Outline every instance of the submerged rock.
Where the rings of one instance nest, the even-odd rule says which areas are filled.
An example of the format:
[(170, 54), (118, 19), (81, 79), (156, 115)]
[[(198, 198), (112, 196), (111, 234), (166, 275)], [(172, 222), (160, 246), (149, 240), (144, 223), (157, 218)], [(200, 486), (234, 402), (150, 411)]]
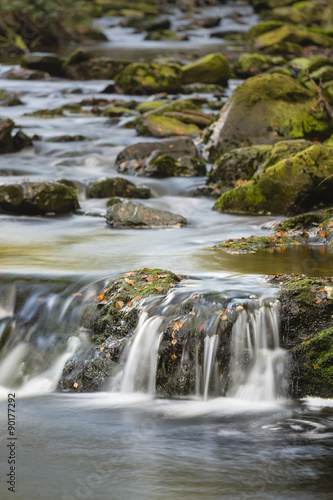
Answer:
[(173, 176), (183, 176), (187, 177), (194, 176), (204, 176), (206, 173), (206, 167), (203, 161), (195, 157), (182, 156), (177, 159), (166, 152), (157, 149), (151, 153), (148, 157), (137, 160), (130, 160), (120, 163), (117, 168), (118, 171), (126, 174), (161, 178)]
[(23, 214), (39, 214), (43, 215), (47, 213), (64, 214), (76, 210), (79, 206), (76, 190), (74, 188), (59, 182), (27, 182), (29, 181), (18, 184), (7, 184), (0, 185), (0, 207), (4, 212)]
[(1, 90), (0, 88), (0, 106), (14, 106), (18, 105), (23, 104), (19, 98), (17, 93), (11, 92), (5, 91), (7, 90)]
[(187, 225), (187, 220), (180, 215), (174, 214), (170, 212), (128, 202), (118, 202), (109, 207), (107, 211), (106, 220), (107, 224), (113, 227), (120, 228), (144, 228), (159, 227), (178, 226), (182, 227)]
[(27, 68), (31, 70), (38, 70), (36, 71), (46, 72), (52, 76), (60, 77), (64, 75), (63, 68), (63, 60), (54, 54), (40, 53), (30, 53), (24, 55), (21, 62), (22, 66)]
[(125, 93), (135, 95), (143, 95), (161, 92), (175, 93), (179, 91), (181, 86), (181, 69), (179, 65), (170, 63), (168, 64), (144, 63), (132, 63), (125, 68), (122, 72), (115, 76), (115, 84)]
[(214, 209), (223, 212), (246, 213), (272, 213), (290, 215), (313, 209), (314, 206), (320, 204), (326, 206), (332, 203), (333, 175), (333, 158), (331, 149), (325, 146), (313, 145), (302, 151), (279, 161), (271, 166), (254, 178), (224, 194), (216, 201)]
[(152, 152), (157, 150), (167, 152), (172, 157), (176, 159), (182, 156), (197, 157), (197, 150), (192, 140), (188, 138), (179, 137), (174, 139), (155, 142), (142, 142), (126, 147), (118, 156), (116, 160), (116, 165), (131, 160), (138, 160), (149, 156)]
[(149, 188), (138, 186), (131, 182), (123, 178), (117, 177), (94, 182), (89, 189), (89, 196), (93, 198), (102, 198), (118, 196), (128, 198), (141, 198), (145, 199), (150, 197), (151, 193)]
[(101, 79), (104, 80), (112, 79), (117, 75), (122, 72), (125, 68), (131, 64), (131, 61), (127, 60), (103, 57), (97, 57), (93, 55), (88, 58), (83, 56), (82, 52), (72, 54), (69, 60), (67, 59), (64, 64), (63, 68), (66, 77), (75, 80)]
[(279, 74), (262, 74), (262, 75), (250, 78), (235, 90), (221, 111), (219, 119), (211, 125), (204, 139), (212, 154), (242, 146), (248, 146), (256, 144), (273, 144), (281, 139), (312, 138), (329, 136), (332, 129), (332, 121), (328, 114), (317, 106), (317, 97), (292, 78)]
[(221, 54), (210, 54), (196, 61), (181, 68), (182, 76), (182, 84), (202, 83), (219, 84), (223, 85), (227, 83), (229, 78), (231, 78), (232, 74), (229, 64), (225, 56)]

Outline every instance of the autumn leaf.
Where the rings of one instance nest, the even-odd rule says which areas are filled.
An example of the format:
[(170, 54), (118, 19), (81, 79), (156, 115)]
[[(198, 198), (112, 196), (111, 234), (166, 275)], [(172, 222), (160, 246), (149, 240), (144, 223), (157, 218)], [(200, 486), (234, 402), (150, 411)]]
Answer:
[(222, 320), (225, 321), (227, 320), (227, 317), (224, 313), (221, 317)]
[(148, 277), (147, 275), (146, 281), (149, 281), (147, 282), (152, 281), (154, 280), (154, 277), (151, 275), (149, 275)]
[(156, 290), (160, 292), (161, 292), (165, 289), (161, 286), (157, 287), (156, 286)]
[(240, 305), (236, 307), (237, 308), (235, 309), (239, 311), (244, 309), (244, 307)]
[(189, 314), (193, 316), (194, 316), (197, 314), (193, 311), (192, 310)]
[(200, 332), (202, 332), (204, 328), (204, 326), (206, 325), (202, 324), (199, 329), (200, 329)]
[(316, 370), (319, 368), (314, 364), (313, 363), (313, 368)]
[(116, 307), (117, 309), (121, 309), (124, 305), (124, 302), (122, 301), (117, 301), (116, 303)]
[(316, 296), (315, 303), (318, 304), (322, 302), (322, 299), (321, 298), (317, 298)]
[(174, 360), (176, 359), (176, 355), (174, 354), (172, 354), (171, 359)]
[(133, 305), (133, 302), (129, 301), (131, 302), (128, 302), (127, 306), (130, 307)]
[(106, 355), (107, 359), (108, 358), (110, 357), (110, 353), (109, 351)]
[(173, 338), (172, 343), (172, 345), (175, 345), (177, 343), (177, 339)]
[(136, 301), (140, 300), (142, 298), (139, 296), (137, 296), (133, 299)]
[(105, 295), (104, 291), (103, 293), (98, 296), (99, 301), (102, 301), (104, 299)]
[(78, 384), (76, 381), (73, 385), (73, 386), (75, 389), (78, 388)]
[(72, 296), (82, 296), (82, 293), (73, 293)]
[(103, 347), (100, 347), (100, 351), (103, 352), (105, 348), (105, 346), (101, 346)]
[(127, 279), (129, 278), (125, 278), (125, 280), (129, 285), (134, 286), (134, 281), (132, 280)]

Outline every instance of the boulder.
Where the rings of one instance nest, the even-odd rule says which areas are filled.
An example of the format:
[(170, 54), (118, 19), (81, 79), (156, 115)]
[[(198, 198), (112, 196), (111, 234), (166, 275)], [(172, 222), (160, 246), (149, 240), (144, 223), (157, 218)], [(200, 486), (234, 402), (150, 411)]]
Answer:
[(227, 84), (229, 78), (231, 78), (232, 74), (228, 61), (224, 55), (216, 53), (218, 54), (210, 54), (190, 64), (186, 65), (181, 68), (182, 80), (182, 84), (203, 83), (220, 84), (222, 85)]
[(260, 35), (255, 40), (255, 46), (257, 50), (262, 51), (268, 50), (275, 45), (287, 42), (299, 45), (303, 47), (311, 45), (315, 45), (321, 47), (333, 48), (333, 38), (329, 36), (314, 32), (307, 29), (289, 25), (285, 25)]
[(246, 53), (242, 53), (234, 64), (233, 69), (236, 75), (242, 78), (253, 76), (266, 71), (271, 68), (275, 66), (281, 66), (285, 64), (286, 60), (282, 57), (270, 57), (262, 54), (254, 53), (250, 54)]
[(178, 137), (180, 138), (156, 142), (141, 142), (125, 148), (118, 156), (116, 160), (116, 165), (131, 160), (138, 160), (146, 157), (156, 150), (167, 152), (172, 157), (176, 159), (182, 156), (197, 157), (197, 151), (193, 141), (189, 138)]
[(151, 153), (148, 157), (137, 160), (129, 160), (119, 164), (117, 170), (122, 173), (141, 176), (161, 178), (175, 176), (183, 176), (187, 177), (194, 176), (202, 176), (206, 175), (206, 167), (203, 161), (195, 157), (182, 156), (176, 159), (166, 152), (161, 151), (157, 149)]
[(125, 93), (136, 95), (143, 95), (161, 92), (176, 93), (180, 90), (181, 84), (181, 69), (179, 65), (170, 63), (168, 64), (144, 63), (132, 63), (125, 68), (122, 72), (115, 76), (115, 80), (116, 86)]
[(180, 215), (172, 214), (171, 212), (160, 210), (142, 205), (128, 202), (120, 202), (114, 204), (108, 208), (106, 219), (107, 224), (113, 227), (120, 228), (148, 228), (155, 227), (186, 226), (187, 222), (185, 218)]
[(20, 130), (12, 137), (12, 132), (15, 126), (14, 122), (7, 118), (0, 118), (0, 154), (13, 152), (18, 151), (32, 144), (31, 139)]
[(88, 59), (82, 60), (82, 54), (80, 53), (69, 61), (65, 61), (64, 68), (65, 76), (70, 79), (77, 80), (100, 79), (105, 80), (114, 79), (115, 76), (122, 72), (125, 68), (131, 64), (131, 61), (127, 60), (103, 57), (92, 57)]
[(175, 118), (166, 116), (160, 116), (149, 114), (138, 124), (137, 129), (138, 133), (143, 136), (152, 136), (158, 138), (166, 138), (176, 136), (183, 136), (188, 135), (195, 136), (200, 134), (201, 130), (197, 125), (193, 124), (187, 124)]
[(31, 70), (35, 70), (48, 73), (52, 76), (56, 76), (59, 77), (63, 76), (63, 60), (54, 54), (43, 53), (39, 53), (30, 53), (24, 55), (21, 62), (22, 66)]
[(149, 188), (138, 186), (131, 182), (127, 180), (122, 178), (116, 177), (94, 182), (89, 189), (89, 196), (93, 198), (104, 198), (118, 196), (128, 198), (141, 198), (145, 199), (150, 197), (151, 193)]
[(76, 190), (71, 187), (59, 182), (27, 182), (29, 181), (18, 184), (5, 184), (0, 186), (0, 207), (4, 212), (23, 214), (39, 214), (43, 215), (47, 213), (64, 214), (76, 210), (79, 206)]
[(256, 177), (224, 194), (216, 202), (213, 209), (224, 212), (245, 213), (271, 213), (292, 215), (311, 209), (315, 206), (322, 205), (328, 205), (332, 203), (333, 176), (333, 158), (331, 149), (327, 147), (318, 145), (313, 145), (300, 152), (279, 161), (266, 169)]
[(7, 90), (1, 90), (0, 88), (0, 106), (14, 106), (22, 104), (21, 100), (18, 97), (17, 93), (11, 92), (5, 91)]
[(281, 74), (263, 74), (248, 79), (235, 90), (222, 109), (218, 120), (210, 126), (204, 139), (213, 156), (219, 151), (223, 151), (242, 146), (247, 146), (259, 144), (273, 144), (279, 140), (301, 138), (311, 139), (328, 137), (332, 128), (332, 121), (326, 112), (321, 110), (317, 103), (317, 97), (292, 78)]

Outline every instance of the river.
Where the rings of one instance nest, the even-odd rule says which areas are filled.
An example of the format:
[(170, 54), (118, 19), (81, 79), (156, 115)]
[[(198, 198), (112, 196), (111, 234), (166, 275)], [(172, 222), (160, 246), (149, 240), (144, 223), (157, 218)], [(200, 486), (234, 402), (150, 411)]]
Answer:
[[(151, 230), (119, 230), (108, 227), (103, 217), (77, 214), (61, 217), (34, 217), (0, 214), (0, 331), (2, 335), (9, 323), (13, 332), (3, 351), (0, 367), (1, 402), (0, 407), (0, 460), (2, 472), (1, 500), (14, 497), (5, 485), (4, 474), (7, 470), (6, 398), (14, 377), (21, 377), (19, 388), (15, 390), (17, 401), (17, 500), (71, 500), (75, 499), (148, 500), (180, 499), (192, 500), (311, 499), (328, 500), (332, 498), (333, 402), (321, 400), (292, 401), (280, 398), (273, 401), (252, 401), (230, 397), (175, 399), (156, 399), (151, 394), (106, 392), (90, 394), (54, 393), (64, 363), (75, 349), (75, 341), (81, 334), (79, 325), (85, 302), (89, 302), (105, 281), (122, 273), (142, 267), (169, 269), (190, 276), (183, 284), (190, 290), (213, 291), (273, 297), (276, 289), (267, 284), (263, 275), (281, 273), (303, 273), (313, 276), (332, 276), (332, 262), (321, 247), (302, 247), (245, 255), (232, 255), (206, 248), (228, 238), (264, 234), (276, 216), (237, 216), (213, 212), (213, 199), (191, 196), (192, 190), (202, 184), (204, 178), (181, 178), (153, 179), (135, 178), (136, 183), (150, 187), (154, 197), (144, 201), (146, 205), (179, 213), (188, 219), (188, 227)], [(123, 121), (116, 125), (105, 125), (105, 118), (86, 116), (44, 119), (24, 115), (39, 109), (52, 108), (94, 97), (106, 97), (101, 93), (110, 81), (67, 81), (63, 79), (40, 81), (20, 81), (1, 78), (1, 89), (19, 91), (23, 105), (3, 109), (2, 114), (11, 118), (29, 134), (39, 136), (32, 148), (0, 157), (1, 181), (70, 179), (79, 183), (82, 213), (105, 213), (105, 200), (87, 199), (84, 185), (104, 177), (119, 176), (114, 165), (116, 156), (124, 147), (143, 140), (133, 130), (122, 128)], [(114, 25), (110, 18), (100, 20), (110, 41), (88, 49), (99, 53), (138, 60), (185, 51), (200, 55), (220, 51), (233, 55), (245, 50), (244, 44), (209, 38), (210, 30), (196, 31), (187, 42), (145, 42), (142, 35)], [(224, 15), (223, 29), (244, 31), (258, 20), (249, 7), (231, 6), (208, 8), (207, 14)], [(90, 141), (63, 143), (46, 142), (51, 137), (74, 134), (86, 135)], [(38, 368), (34, 378), (23, 379), (19, 373), (22, 363), (36, 362)], [(239, 25), (228, 16), (236, 10), (242, 14), (245, 24)], [(231, 80), (224, 96), (224, 101), (241, 81)], [(0, 65), (0, 73), (4, 73), (13, 66), (7, 62)], [(27, 347), (27, 355), (20, 357), (20, 341)], [(107, 95), (111, 100), (119, 95)]]

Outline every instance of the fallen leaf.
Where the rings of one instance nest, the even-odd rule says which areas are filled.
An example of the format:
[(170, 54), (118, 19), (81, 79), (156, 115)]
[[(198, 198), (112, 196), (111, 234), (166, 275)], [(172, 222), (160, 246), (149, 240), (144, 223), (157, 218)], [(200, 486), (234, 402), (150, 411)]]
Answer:
[(225, 314), (221, 316), (221, 318), (223, 321), (227, 320), (227, 316)]
[(133, 302), (129, 301), (131, 302), (128, 302), (127, 306), (128, 304), (128, 307), (131, 307), (133, 304)]
[(322, 301), (322, 299), (316, 297), (315, 302), (317, 304), (321, 303)]
[(174, 353), (171, 357), (172, 360), (175, 360), (176, 359), (176, 355)]
[(111, 354), (110, 353), (109, 351), (106, 355), (107, 358), (109, 358)]
[(100, 351), (102, 351), (103, 352), (105, 348), (105, 346), (101, 346), (103, 347), (100, 347)]
[(197, 314), (193, 311), (192, 310), (189, 314), (193, 316), (194, 316)]
[(200, 329), (200, 332), (202, 332), (204, 328), (204, 326), (206, 325), (202, 324), (199, 329)]
[(74, 388), (77, 388), (78, 387), (78, 383), (76, 381), (73, 385)]
[(149, 281), (147, 282), (152, 281), (154, 280), (154, 277), (151, 275), (149, 275), (148, 277), (147, 275), (146, 281)]
[(125, 278), (125, 280), (129, 285), (134, 286), (134, 281), (132, 280), (127, 279), (129, 278)]
[(319, 368), (314, 364), (313, 363), (313, 368), (316, 370)]
[(72, 296), (82, 296), (82, 293), (73, 293)]
[(124, 302), (122, 301), (117, 301), (116, 303), (116, 307), (117, 309), (121, 309), (124, 305)]
[(177, 339), (173, 338), (172, 343), (172, 345), (175, 345), (177, 343)]
[(98, 296), (99, 301), (102, 301), (104, 299), (105, 295), (104, 291), (103, 293)]
[(243, 310), (244, 308), (244, 307), (240, 305), (236, 307), (236, 310), (240, 311), (238, 310)]
[(160, 292), (161, 292), (165, 289), (161, 286), (157, 287), (156, 286), (156, 290)]
[(140, 300), (142, 298), (139, 296), (137, 296), (133, 299), (136, 301)]

